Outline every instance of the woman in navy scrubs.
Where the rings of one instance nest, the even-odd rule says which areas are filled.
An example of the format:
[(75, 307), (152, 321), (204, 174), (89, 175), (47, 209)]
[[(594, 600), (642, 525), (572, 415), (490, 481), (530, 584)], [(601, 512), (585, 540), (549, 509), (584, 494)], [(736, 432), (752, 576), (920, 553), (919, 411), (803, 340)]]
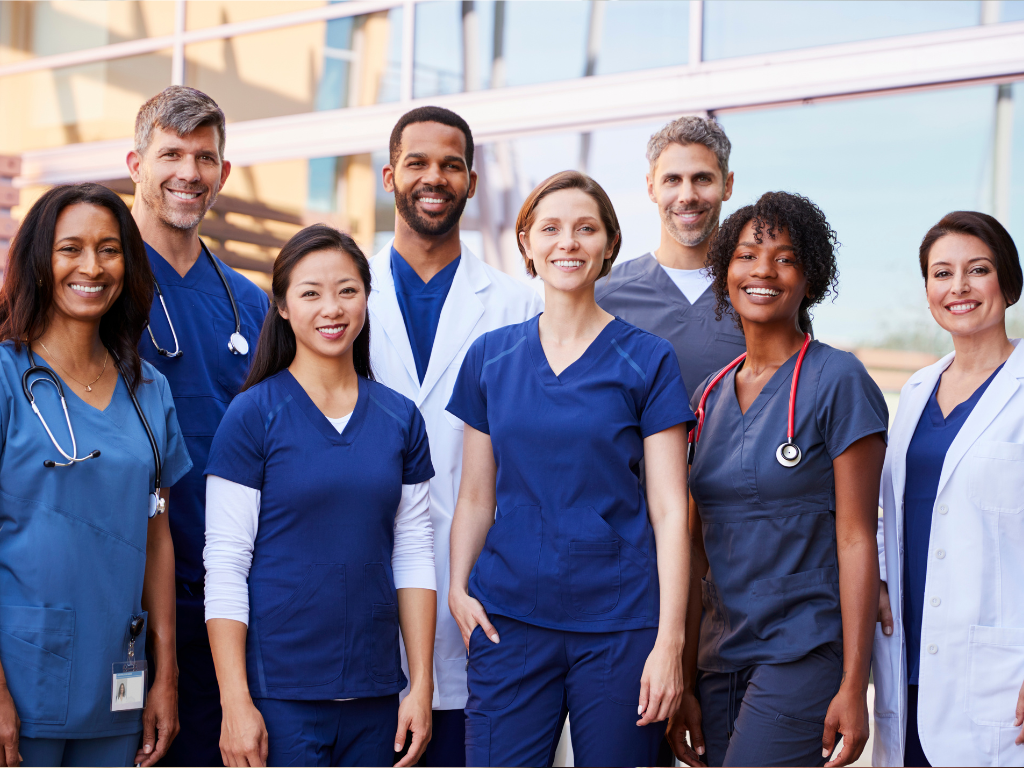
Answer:
[[(720, 313), (735, 312), (747, 342), (746, 358), (708, 391), (691, 471), (691, 531), (694, 567), (688, 614), (686, 693), (668, 733), (677, 756), (694, 766), (705, 747), (709, 766), (820, 765), (831, 759), (838, 732), (844, 737), (842, 750), (828, 765), (846, 765), (859, 757), (868, 736), (866, 693), (879, 586), (875, 537), (879, 481), (884, 454), (887, 411), (882, 394), (855, 356), (810, 339), (810, 310), (837, 286), (836, 238), (820, 210), (806, 198), (781, 192), (764, 194), (754, 205), (741, 208), (724, 222), (707, 256)], [(695, 409), (715, 377), (711, 377), (692, 396)], [(689, 730), (693, 747), (685, 745), (684, 731)]]
[[(4, 765), (151, 765), (161, 758), (177, 732), (174, 557), (167, 514), (156, 514), (154, 491), (160, 489), (166, 505), (168, 489), (191, 468), (165, 377), (138, 356), (137, 345), (145, 327), (153, 296), (152, 276), (141, 236), (127, 207), (115, 193), (94, 183), (50, 189), (29, 211), (11, 247), (0, 298), (0, 712), (0, 759)], [(146, 660), (146, 629), (151, 640), (150, 657), (159, 663), (145, 710), (115, 700), (119, 684), (112, 669), (128, 660), (132, 631), (139, 632), (133, 648), (135, 660)], [(138, 412), (144, 413), (153, 443)], [(161, 461), (158, 482), (155, 446)], [(29, 387), (37, 413), (23, 387)]]
[[(427, 484), (433, 474), (424, 422), (412, 402), (373, 380), (369, 357), (369, 327), (365, 304), (370, 290), (370, 266), (353, 240), (329, 227), (317, 224), (296, 234), (278, 255), (273, 274), (274, 309), (267, 315), (244, 391), (232, 402), (214, 438), (207, 472), (206, 616), (224, 711), (220, 746), (226, 765), (320, 765), (390, 765), (412, 731), (412, 742), (400, 765), (413, 765), (430, 739), (433, 641), (436, 615), (436, 590)], [(400, 661), (399, 626), (408, 656), (412, 686), (400, 706), (399, 694), (407, 685)]]
[[(685, 431), (693, 418), (672, 345), (601, 310), (593, 299), (596, 280), (608, 273), (620, 247), (620, 228), (607, 194), (589, 177), (569, 171), (554, 175), (535, 189), (520, 211), (516, 230), (528, 270), (545, 281), (545, 312), (534, 319), (484, 334), (468, 349), (447, 410), (465, 422), (462, 481), (452, 530), (450, 606), (468, 647), (467, 765), (551, 765), (567, 709), (571, 714), (574, 757), (577, 765), (654, 765), (666, 720), (678, 703), (682, 682), (681, 659), (687, 574)], [(646, 490), (641, 483), (641, 456), (646, 463)]]

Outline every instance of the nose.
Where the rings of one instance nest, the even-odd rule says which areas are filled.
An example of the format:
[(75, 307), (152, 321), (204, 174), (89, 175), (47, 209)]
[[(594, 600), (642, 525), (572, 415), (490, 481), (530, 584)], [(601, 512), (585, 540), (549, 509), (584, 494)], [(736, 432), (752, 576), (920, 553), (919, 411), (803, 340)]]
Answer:
[(176, 172), (176, 177), (181, 180), (190, 183), (195, 183), (200, 180), (200, 176), (197, 164), (194, 157), (190, 154), (185, 154), (177, 165)]
[(774, 259), (768, 256), (759, 256), (753, 264), (749, 274), (753, 277), (758, 277), (767, 279), (777, 277)]
[(558, 249), (567, 252), (571, 252), (578, 249), (579, 245), (574, 228), (566, 226), (558, 240)]
[(431, 163), (428, 167), (427, 171), (423, 178), (423, 183), (433, 186), (447, 186), (447, 180), (441, 172), (439, 164)]
[(678, 202), (684, 205), (689, 205), (698, 201), (697, 189), (690, 178), (685, 178), (679, 187)]
[(970, 278), (964, 270), (958, 270), (954, 278), (951, 288), (951, 292), (959, 296), (970, 292), (971, 288)]
[(92, 279), (97, 279), (104, 272), (95, 249), (90, 248), (85, 251), (82, 259), (79, 261), (78, 270), (82, 275)]

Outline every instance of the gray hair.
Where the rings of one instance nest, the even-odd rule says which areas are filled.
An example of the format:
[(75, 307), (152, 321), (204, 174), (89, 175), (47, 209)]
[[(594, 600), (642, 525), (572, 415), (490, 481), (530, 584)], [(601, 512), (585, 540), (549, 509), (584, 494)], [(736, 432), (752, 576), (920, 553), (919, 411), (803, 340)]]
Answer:
[(135, 125), (134, 150), (143, 156), (150, 144), (154, 127), (174, 131), (179, 137), (186, 136), (203, 126), (215, 126), (218, 133), (218, 153), (223, 161), (225, 145), (225, 116), (215, 101), (200, 91), (183, 85), (171, 85), (145, 103), (138, 112)]
[(728, 166), (731, 149), (731, 144), (723, 129), (714, 117), (705, 117), (693, 115), (686, 115), (670, 122), (652, 136), (648, 142), (646, 154), (652, 173), (661, 154), (670, 143), (677, 143), (682, 145), (695, 144), (702, 144), (715, 153), (724, 178), (728, 176)]

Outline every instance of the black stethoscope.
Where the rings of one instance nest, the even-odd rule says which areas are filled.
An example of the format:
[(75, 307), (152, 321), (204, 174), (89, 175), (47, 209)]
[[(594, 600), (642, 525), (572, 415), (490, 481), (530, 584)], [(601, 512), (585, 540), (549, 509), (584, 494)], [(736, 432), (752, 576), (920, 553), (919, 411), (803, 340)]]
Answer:
[[(783, 467), (794, 467), (801, 461), (802, 453), (795, 441), (795, 400), (801, 367), (811, 340), (811, 335), (806, 333), (796, 362), (793, 375), (788, 406), (788, 417), (787, 440), (778, 447), (775, 457)], [(698, 422), (696, 427), (690, 431), (688, 438), (689, 459), (692, 464), (695, 447), (699, 440), (705, 418), (705, 407), (707, 399), (712, 390), (728, 373), (739, 365), (746, 357), (745, 351), (716, 375), (706, 388), (700, 399), (697, 411)]]
[[(227, 347), (234, 355), (246, 355), (249, 351), (249, 346), (247, 341), (241, 333), (240, 317), (235, 298), (225, 275), (216, 260), (204, 245), (202, 249), (207, 255), (226, 290), (232, 309), (236, 326), (235, 331), (229, 338)], [(180, 348), (175, 329), (171, 320), (159, 283), (154, 279), (157, 295), (172, 333), (176, 351), (170, 352), (159, 345), (149, 323), (147, 329), (154, 345), (161, 356), (172, 358), (182, 357), (183, 352)]]
[[(95, 450), (82, 457), (77, 457), (77, 443), (71, 423), (62, 383), (52, 369), (37, 364), (29, 342), (28, 349), (29, 368), (23, 373), (22, 380), (23, 393), (54, 445), (66, 462), (59, 462), (44, 459), (43, 464), (45, 468), (65, 467), (101, 456), (100, 450)], [(59, 395), (72, 443), (72, 451), (70, 455), (62, 449), (43, 417), (35, 400), (32, 389), (38, 382), (44, 382), (53, 386)], [(128, 387), (128, 393), (146, 433), (153, 453), (155, 466), (155, 489), (151, 495), (150, 502), (149, 517), (165, 512), (165, 501), (160, 497), (161, 485), (161, 460), (159, 451), (154, 435), (134, 392)], [(117, 356), (111, 353), (120, 376), (127, 381)], [(29, 380), (33, 374), (37, 374), (36, 379)]]

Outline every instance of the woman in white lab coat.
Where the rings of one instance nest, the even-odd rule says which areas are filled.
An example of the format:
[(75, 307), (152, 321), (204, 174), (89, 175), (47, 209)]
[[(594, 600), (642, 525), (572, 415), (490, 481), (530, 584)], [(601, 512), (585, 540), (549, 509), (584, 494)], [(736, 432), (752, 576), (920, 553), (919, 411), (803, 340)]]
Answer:
[(1006, 230), (993, 217), (973, 212), (950, 212), (926, 234), (919, 253), (930, 312), (941, 327), (951, 334), (955, 352), (913, 375), (904, 387), (890, 437), (882, 480), (883, 519), (879, 529), (882, 587), (873, 661), (875, 687), (874, 765), (1024, 765), (1024, 449), (1024, 344), (1006, 337), (1005, 309), (1019, 300), (1024, 280), (1016, 247)]

